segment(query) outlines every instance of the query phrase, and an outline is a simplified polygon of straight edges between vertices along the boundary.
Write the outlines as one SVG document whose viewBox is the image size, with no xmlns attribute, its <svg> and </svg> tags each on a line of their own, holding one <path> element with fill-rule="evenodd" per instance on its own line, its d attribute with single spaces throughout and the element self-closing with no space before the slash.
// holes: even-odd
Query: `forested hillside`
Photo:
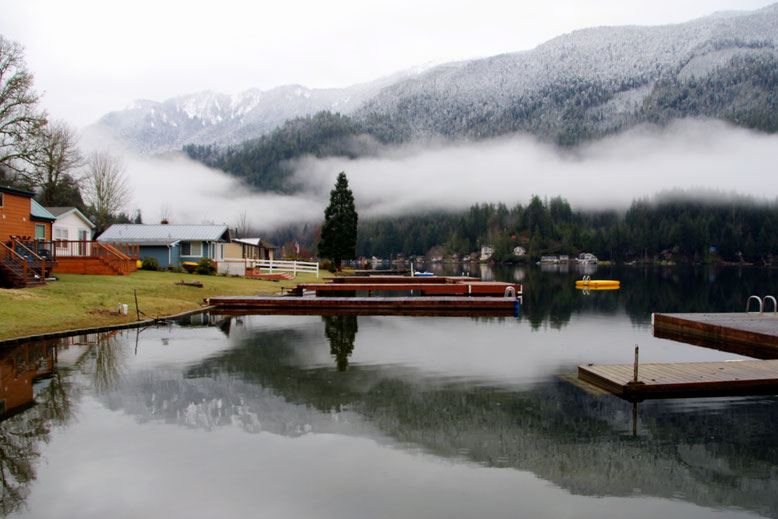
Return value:
<svg viewBox="0 0 778 519">
<path fill-rule="evenodd" d="M 614 261 L 669 260 L 681 262 L 771 262 L 778 259 L 778 200 L 768 203 L 748 197 L 725 197 L 716 193 L 707 193 L 704 198 L 681 192 L 667 192 L 650 199 L 635 200 L 626 212 L 608 211 L 575 211 L 566 200 L 559 197 L 544 201 L 535 196 L 525 205 L 519 204 L 510 208 L 503 204 L 476 204 L 464 213 L 432 213 L 427 215 L 367 220 L 360 218 L 357 256 L 388 258 L 391 254 L 426 255 L 436 246 L 436 255 L 457 254 L 461 257 L 477 251 L 486 244 L 495 248 L 493 259 L 497 261 L 517 261 L 512 249 L 520 245 L 526 248 L 531 260 L 547 254 L 575 254 L 591 251 L 601 259 Z M 290 239 L 299 240 L 310 246 L 316 237 L 307 227 L 304 232 L 285 230 L 272 237 L 282 243 Z"/>
<path fill-rule="evenodd" d="M 679 74 L 669 75 L 655 83 L 642 103 L 627 117 L 609 117 L 609 106 L 622 93 L 640 86 L 633 83 L 571 81 L 547 86 L 540 91 L 514 99 L 506 109 L 495 110 L 476 104 L 448 108 L 439 106 L 443 101 L 428 97 L 410 97 L 398 106 L 398 111 L 390 114 L 366 113 L 353 117 L 325 112 L 289 121 L 269 134 L 238 146 L 226 147 L 188 145 L 184 149 L 190 157 L 238 176 L 253 188 L 264 191 L 293 192 L 298 188 L 291 181 L 292 167 L 288 161 L 307 155 L 318 157 L 341 156 L 352 158 L 374 153 L 383 145 L 405 143 L 426 134 L 449 139 L 482 139 L 518 132 L 529 133 L 562 146 L 570 146 L 643 123 L 664 124 L 679 118 L 701 117 L 725 120 L 733 124 L 766 132 L 778 132 L 778 57 L 771 52 L 734 57 L 725 65 L 703 77 Z"/>
</svg>

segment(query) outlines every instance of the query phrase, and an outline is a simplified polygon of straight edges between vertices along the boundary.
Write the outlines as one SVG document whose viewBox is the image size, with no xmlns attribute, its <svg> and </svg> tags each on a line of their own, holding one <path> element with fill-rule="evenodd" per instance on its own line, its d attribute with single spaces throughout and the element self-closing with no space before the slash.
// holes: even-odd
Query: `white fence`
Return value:
<svg viewBox="0 0 778 519">
<path fill-rule="evenodd" d="M 299 272 L 315 273 L 317 278 L 319 277 L 319 264 L 315 262 L 292 261 L 282 260 L 263 260 L 251 259 L 225 258 L 218 262 L 217 269 L 219 273 L 233 275 L 245 276 L 246 269 L 255 268 L 269 273 L 280 272 L 292 272 L 295 276 Z"/>
</svg>

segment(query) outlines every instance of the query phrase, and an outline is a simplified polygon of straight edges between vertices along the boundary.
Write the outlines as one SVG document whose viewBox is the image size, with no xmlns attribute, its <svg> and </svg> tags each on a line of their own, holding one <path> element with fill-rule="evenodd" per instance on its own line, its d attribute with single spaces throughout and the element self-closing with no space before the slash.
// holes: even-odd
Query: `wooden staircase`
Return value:
<svg viewBox="0 0 778 519">
<path fill-rule="evenodd" d="M 14 288 L 21 288 L 35 286 L 45 285 L 46 263 L 44 259 L 31 252 L 25 247 L 21 246 L 21 250 L 26 254 L 21 254 L 5 244 L 0 243 L 0 282 L 5 285 Z"/>
</svg>

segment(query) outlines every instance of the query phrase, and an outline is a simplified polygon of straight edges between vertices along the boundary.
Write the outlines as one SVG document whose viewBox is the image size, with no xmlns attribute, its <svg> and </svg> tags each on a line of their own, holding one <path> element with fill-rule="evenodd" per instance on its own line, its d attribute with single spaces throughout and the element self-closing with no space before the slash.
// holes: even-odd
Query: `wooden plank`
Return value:
<svg viewBox="0 0 778 519">
<path fill-rule="evenodd" d="M 639 365 L 639 384 L 632 383 L 633 375 L 633 364 L 613 365 L 595 365 L 579 366 L 578 375 L 580 379 L 624 397 L 633 399 L 679 397 L 684 396 L 701 395 L 752 394 L 778 393 L 778 359 L 722 362 L 678 363 L 650 363 Z"/>
</svg>

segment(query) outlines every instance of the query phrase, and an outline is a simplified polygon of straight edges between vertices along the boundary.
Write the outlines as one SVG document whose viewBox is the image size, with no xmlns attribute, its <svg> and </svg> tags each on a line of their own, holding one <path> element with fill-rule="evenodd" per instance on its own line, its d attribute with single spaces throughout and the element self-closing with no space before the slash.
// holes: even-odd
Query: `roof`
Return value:
<svg viewBox="0 0 778 519">
<path fill-rule="evenodd" d="M 4 186 L 0 186 L 0 192 L 8 193 L 31 198 L 36 195 L 33 192 L 14 188 Z"/>
<path fill-rule="evenodd" d="M 37 202 L 33 199 L 31 199 L 31 203 L 30 218 L 36 220 L 53 221 L 57 218 L 53 215 Z"/>
<path fill-rule="evenodd" d="M 66 216 L 69 214 L 74 213 L 80 216 L 83 221 L 91 228 L 94 230 L 95 226 L 77 207 L 46 207 L 45 209 L 54 216 L 58 219 Z"/>
<path fill-rule="evenodd" d="M 184 225 L 162 224 L 113 224 L 96 239 L 100 242 L 142 244 L 170 244 L 180 241 L 219 241 L 226 242 L 230 241 L 228 225 Z"/>
<path fill-rule="evenodd" d="M 263 241 L 259 238 L 242 238 L 238 239 L 234 239 L 231 241 L 254 246 L 260 246 L 269 249 L 275 249 L 279 247 Z"/>
</svg>

